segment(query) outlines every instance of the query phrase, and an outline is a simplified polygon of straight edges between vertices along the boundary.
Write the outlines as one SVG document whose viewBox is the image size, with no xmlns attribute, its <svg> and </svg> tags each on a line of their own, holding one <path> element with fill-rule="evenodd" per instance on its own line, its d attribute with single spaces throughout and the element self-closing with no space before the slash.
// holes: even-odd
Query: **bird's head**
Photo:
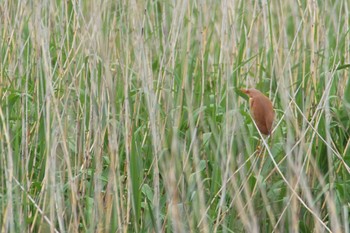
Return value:
<svg viewBox="0 0 350 233">
<path fill-rule="evenodd" d="M 254 96 L 259 95 L 260 92 L 257 90 L 253 88 L 249 88 L 251 89 L 242 89 L 240 90 L 251 98 L 256 97 Z"/>
</svg>

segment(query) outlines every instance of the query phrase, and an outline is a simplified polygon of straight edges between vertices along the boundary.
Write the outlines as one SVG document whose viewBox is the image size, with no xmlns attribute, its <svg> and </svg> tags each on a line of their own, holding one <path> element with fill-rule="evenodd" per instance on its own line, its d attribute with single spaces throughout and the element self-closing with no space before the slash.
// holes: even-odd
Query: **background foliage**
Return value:
<svg viewBox="0 0 350 233">
<path fill-rule="evenodd" d="M 18 1 L 2 0 L 0 6 L 0 140 L 0 224 L 2 232 L 304 232 L 349 232 L 350 175 L 349 122 L 350 95 L 349 68 L 350 59 L 349 2 L 345 0 L 325 1 L 201 1 L 171 0 L 69 1 Z M 275 127 L 272 138 L 263 138 L 258 132 L 248 110 L 247 98 L 239 90 L 244 87 L 255 87 L 265 93 L 273 101 L 276 112 Z"/>
</svg>

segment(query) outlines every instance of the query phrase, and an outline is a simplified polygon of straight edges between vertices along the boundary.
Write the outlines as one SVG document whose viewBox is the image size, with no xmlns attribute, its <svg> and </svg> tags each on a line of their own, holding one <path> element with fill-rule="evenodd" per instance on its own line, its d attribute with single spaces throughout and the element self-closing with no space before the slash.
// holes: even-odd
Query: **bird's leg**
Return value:
<svg viewBox="0 0 350 233">
<path fill-rule="evenodd" d="M 258 154 L 258 156 L 262 158 L 263 156 L 264 158 L 264 151 L 262 143 L 263 145 L 262 140 L 263 139 L 259 139 L 258 143 L 256 147 L 256 150 Z"/>
<path fill-rule="evenodd" d="M 260 157 L 261 156 L 260 152 L 261 154 L 261 142 L 260 138 L 256 147 L 256 150 L 259 155 L 260 153 Z"/>
</svg>

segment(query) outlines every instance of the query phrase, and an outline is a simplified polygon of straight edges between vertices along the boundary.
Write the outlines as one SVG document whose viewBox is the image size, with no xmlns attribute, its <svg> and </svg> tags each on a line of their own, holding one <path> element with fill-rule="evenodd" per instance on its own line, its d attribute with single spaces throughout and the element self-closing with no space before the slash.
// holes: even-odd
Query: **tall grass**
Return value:
<svg viewBox="0 0 350 233">
<path fill-rule="evenodd" d="M 102 1 L 18 1 L 2 0 L 0 6 L 0 182 L 0 232 L 349 232 L 350 184 L 350 123 L 349 119 L 350 99 L 349 66 L 350 62 L 350 6 L 347 0 L 327 1 L 158 1 Z M 273 100 L 276 116 L 272 137 L 266 139 L 258 132 L 249 112 L 247 98 L 238 90 L 243 87 L 256 87 Z"/>
</svg>

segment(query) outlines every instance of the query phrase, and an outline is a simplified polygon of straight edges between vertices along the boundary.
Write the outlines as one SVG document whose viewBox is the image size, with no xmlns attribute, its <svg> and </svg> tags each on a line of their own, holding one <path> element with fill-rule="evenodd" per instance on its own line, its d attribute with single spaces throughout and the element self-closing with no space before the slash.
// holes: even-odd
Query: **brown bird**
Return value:
<svg viewBox="0 0 350 233">
<path fill-rule="evenodd" d="M 254 120 L 260 132 L 265 135 L 269 135 L 271 132 L 275 114 L 273 109 L 272 102 L 263 94 L 258 90 L 257 90 L 253 88 L 249 89 L 242 89 L 243 92 L 249 96 L 250 108 L 251 113 Z"/>
</svg>

